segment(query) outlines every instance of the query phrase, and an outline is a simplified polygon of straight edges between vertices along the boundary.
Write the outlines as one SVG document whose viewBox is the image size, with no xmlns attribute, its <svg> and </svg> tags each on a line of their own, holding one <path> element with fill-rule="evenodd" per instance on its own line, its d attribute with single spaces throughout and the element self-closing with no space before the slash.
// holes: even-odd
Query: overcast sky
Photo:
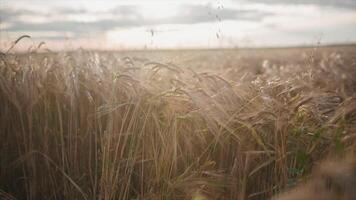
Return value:
<svg viewBox="0 0 356 200">
<path fill-rule="evenodd" d="M 111 49 L 136 48 L 134 49 L 151 48 L 203 48 L 236 47 L 305 45 L 316 44 L 319 40 L 322 44 L 337 43 L 356 43 L 356 0 L 200 0 L 118 0 L 114 1 L 96 0 L 78 0 L 74 1 L 64 0 L 0 0 L 0 48 L 6 48 L 9 42 L 24 34 L 29 35 L 33 38 L 26 43 L 37 43 L 44 40 L 49 49 L 88 48 Z"/>
</svg>

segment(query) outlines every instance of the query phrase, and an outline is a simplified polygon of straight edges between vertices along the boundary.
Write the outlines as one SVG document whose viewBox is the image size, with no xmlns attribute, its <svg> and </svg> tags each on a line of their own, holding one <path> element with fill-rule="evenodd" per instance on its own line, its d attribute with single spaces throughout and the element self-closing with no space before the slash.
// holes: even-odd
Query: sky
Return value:
<svg viewBox="0 0 356 200">
<path fill-rule="evenodd" d="M 22 48 L 33 46 L 44 41 L 46 47 L 53 50 L 74 49 L 79 48 L 111 50 L 130 49 L 202 48 L 266 47 L 314 45 L 319 43 L 324 44 L 356 43 L 356 0 L 114 0 L 77 0 L 73 1 L 65 0 L 0 0 L 0 49 L 6 49 L 21 35 L 30 35 L 31 39 L 22 42 Z"/>
</svg>

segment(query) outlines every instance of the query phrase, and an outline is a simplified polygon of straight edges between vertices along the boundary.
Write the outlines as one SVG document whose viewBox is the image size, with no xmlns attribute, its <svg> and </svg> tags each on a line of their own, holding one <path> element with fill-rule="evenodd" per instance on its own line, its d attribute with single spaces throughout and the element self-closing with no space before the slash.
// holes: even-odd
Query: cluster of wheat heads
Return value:
<svg viewBox="0 0 356 200">
<path fill-rule="evenodd" d="M 228 199 L 265 199 L 307 178 L 312 165 L 331 153 L 341 156 L 346 153 L 353 156 L 356 117 L 355 76 L 355 63 L 347 63 L 337 54 L 330 54 L 320 59 L 294 65 L 277 66 L 267 62 L 255 67 L 241 67 L 233 64 L 223 70 L 200 71 L 165 63 L 151 62 L 135 57 L 123 57 L 114 53 L 99 53 L 79 50 L 74 52 L 58 53 L 1 54 L 0 63 L 0 197 L 27 199 Z"/>
</svg>

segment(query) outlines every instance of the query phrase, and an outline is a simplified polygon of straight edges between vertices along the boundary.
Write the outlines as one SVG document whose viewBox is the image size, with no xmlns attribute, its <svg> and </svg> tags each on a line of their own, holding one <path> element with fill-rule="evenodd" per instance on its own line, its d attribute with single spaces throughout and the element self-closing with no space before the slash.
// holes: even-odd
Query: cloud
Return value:
<svg viewBox="0 0 356 200">
<path fill-rule="evenodd" d="M 356 1 L 354 0 L 250 0 L 250 2 L 254 2 L 266 4 L 290 4 L 301 5 L 299 4 L 310 5 L 329 6 L 335 7 L 346 8 L 352 8 L 352 9 L 356 8 Z M 242 1 L 240 0 L 234 0 L 237 1 Z"/>
<path fill-rule="evenodd" d="M 34 13 L 34 12 L 27 10 L 18 10 L 6 8 L 0 8 L 0 19 L 3 21 L 8 21 L 6 22 L 12 21 L 16 21 L 16 18 L 21 15 L 35 14 Z"/>
<path fill-rule="evenodd" d="M 221 20 L 247 20 L 256 21 L 260 20 L 267 15 L 272 15 L 270 13 L 254 10 L 231 8 L 225 8 L 223 9 L 215 7 L 211 4 L 186 4 L 178 6 L 178 13 L 168 16 L 161 16 L 157 18 L 145 16 L 140 12 L 140 5 L 120 5 L 106 12 L 92 12 L 83 9 L 59 8 L 43 12 L 36 12 L 24 9 L 0 9 L 0 16 L 2 20 L 14 24 L 5 30 L 14 32 L 19 31 L 38 31 L 73 32 L 75 36 L 80 36 L 87 33 L 102 32 L 116 28 L 125 28 L 149 26 L 154 26 L 164 24 L 195 24 L 207 22 L 215 22 Z"/>
<path fill-rule="evenodd" d="M 226 20 L 244 20 L 257 21 L 261 20 L 264 16 L 272 14 L 272 13 L 263 12 L 255 10 L 248 9 L 242 10 L 243 9 L 221 8 L 214 7 L 210 4 L 205 5 L 184 5 L 180 7 L 180 11 L 178 15 L 166 20 L 168 23 L 187 24 L 193 24 L 197 23 L 206 22 Z"/>
</svg>

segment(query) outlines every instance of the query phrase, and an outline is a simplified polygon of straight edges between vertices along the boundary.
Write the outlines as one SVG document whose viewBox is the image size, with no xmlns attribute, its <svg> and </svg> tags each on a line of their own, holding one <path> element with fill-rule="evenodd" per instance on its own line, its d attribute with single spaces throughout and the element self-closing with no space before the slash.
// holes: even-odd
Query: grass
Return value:
<svg viewBox="0 0 356 200">
<path fill-rule="evenodd" d="M 224 62 L 225 57 L 220 56 L 215 60 L 216 66 L 191 67 L 164 61 L 148 60 L 141 55 L 127 56 L 112 52 L 95 52 L 80 50 L 66 53 L 30 53 L 21 55 L 8 53 L 0 55 L 0 197 L 24 199 L 173 199 L 265 199 L 308 179 L 312 166 L 325 158 L 332 156 L 354 158 L 356 121 L 356 69 L 354 57 L 320 50 L 316 50 L 301 59 L 286 55 L 261 62 L 256 57 L 238 62 Z M 191 63 L 209 62 L 209 57 L 202 54 L 200 59 Z M 239 52 L 225 53 L 232 58 L 238 58 Z"/>
</svg>

